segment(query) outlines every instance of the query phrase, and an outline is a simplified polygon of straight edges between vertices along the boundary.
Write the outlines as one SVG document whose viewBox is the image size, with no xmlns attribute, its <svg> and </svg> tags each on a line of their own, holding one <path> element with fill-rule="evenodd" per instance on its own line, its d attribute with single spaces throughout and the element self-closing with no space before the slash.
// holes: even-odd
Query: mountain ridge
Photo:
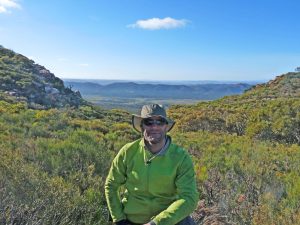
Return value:
<svg viewBox="0 0 300 225">
<path fill-rule="evenodd" d="M 288 72 L 290 73 L 283 74 L 275 77 L 275 79 L 269 81 L 263 84 L 259 84 L 255 85 L 251 88 L 245 93 L 247 97 L 254 96 L 258 96 L 261 98 L 267 98 L 290 97 L 300 97 L 300 72 Z"/>
<path fill-rule="evenodd" d="M 209 100 L 213 100 L 227 95 L 231 95 L 240 94 L 251 87 L 252 85 L 247 84 L 243 83 L 229 84 L 189 84 L 191 85 L 183 84 L 178 84 L 174 85 L 170 84 L 142 84 L 134 82 L 119 82 L 103 85 L 91 82 L 74 82 L 66 81 L 65 83 L 70 86 L 80 91 L 84 95 L 96 95 L 108 97 L 141 98 L 159 98 L 190 99 Z"/>
</svg>

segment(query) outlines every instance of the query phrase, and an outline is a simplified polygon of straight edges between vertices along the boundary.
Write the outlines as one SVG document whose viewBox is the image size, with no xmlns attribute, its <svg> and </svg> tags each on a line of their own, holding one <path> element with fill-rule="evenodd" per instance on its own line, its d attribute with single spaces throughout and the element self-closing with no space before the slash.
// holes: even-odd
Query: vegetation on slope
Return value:
<svg viewBox="0 0 300 225">
<path fill-rule="evenodd" d="M 103 191 L 103 183 L 112 159 L 121 146 L 132 139 L 137 138 L 137 134 L 132 132 L 129 124 L 130 118 L 128 113 L 120 111 L 107 112 L 97 108 L 86 106 L 75 109 L 69 108 L 42 110 L 35 110 L 29 109 L 23 104 L 9 104 L 0 100 L 0 150 L 0 224 L 105 224 L 107 216 Z"/>
<path fill-rule="evenodd" d="M 106 111 L 90 106 L 83 106 L 78 109 L 66 108 L 59 109 L 37 110 L 28 109 L 24 104 L 13 104 L 1 101 L 0 106 L 0 138 L 1 142 L 0 161 L 0 204 L 1 224 L 102 224 L 107 224 L 107 209 L 105 205 L 103 185 L 111 161 L 122 145 L 141 136 L 131 128 L 129 114 L 122 111 Z M 296 145 L 287 145 L 274 142 L 256 141 L 247 135 L 241 136 L 204 131 L 186 132 L 175 131 L 171 134 L 175 142 L 185 147 L 193 156 L 197 177 L 198 187 L 201 194 L 201 203 L 193 216 L 202 224 L 206 217 L 203 213 L 214 207 L 218 208 L 218 215 L 225 219 L 227 224 L 296 224 L 300 217 L 300 180 L 299 173 L 300 147 Z"/>
<path fill-rule="evenodd" d="M 239 96 L 233 96 L 225 97 L 219 100 L 211 102 L 204 102 L 191 106 L 175 106 L 170 109 L 171 115 L 179 120 L 177 124 L 178 130 L 185 132 L 203 130 L 214 132 L 220 132 L 238 135 L 244 135 L 263 140 L 271 140 L 283 143 L 292 144 L 300 144 L 300 73 L 290 73 L 278 77 L 274 80 L 264 85 L 259 85 Z"/>
<path fill-rule="evenodd" d="M 107 210 L 104 198 L 104 181 L 112 159 L 122 146 L 141 136 L 130 126 L 130 113 L 119 110 L 107 111 L 95 106 L 76 104 L 77 108 L 68 101 L 59 103 L 67 103 L 63 107 L 49 108 L 57 105 L 47 102 L 38 102 L 26 95 L 27 88 L 21 88 L 27 75 L 29 88 L 34 93 L 36 86 L 31 86 L 35 78 L 30 71 L 25 77 L 24 68 L 18 64 L 10 67 L 16 72 L 13 82 L 9 79 L 14 73 L 9 72 L 9 66 L 1 61 L 5 77 L 1 82 L 3 98 L 0 102 L 0 224 L 96 224 L 107 225 Z M 287 84 L 286 79 L 292 78 L 294 82 L 288 87 L 296 87 L 295 80 L 299 78 L 299 73 L 294 73 L 287 76 L 281 76 L 279 81 L 272 87 L 273 82 L 255 88 L 240 96 L 226 97 L 216 101 L 189 106 L 174 106 L 169 109 L 170 116 L 176 120 L 177 124 L 171 134 L 175 142 L 185 147 L 193 156 L 198 186 L 201 196 L 199 206 L 193 215 L 199 225 L 210 225 L 214 223 L 225 224 L 270 225 L 294 225 L 300 222 L 300 176 L 299 115 L 299 102 L 298 98 L 299 88 L 288 92 L 293 94 L 285 95 L 281 84 Z M 9 85 L 19 91 L 20 95 L 12 100 L 5 92 L 15 91 Z M 60 85 L 54 86 L 55 82 L 50 84 L 61 91 L 62 98 L 66 100 L 68 95 Z M 36 104 L 45 108 L 31 107 Z M 271 92 L 277 94 L 270 98 Z M 21 81 L 20 88 L 17 81 Z"/>
<path fill-rule="evenodd" d="M 264 85 L 259 85 L 242 95 L 227 97 L 211 102 L 204 102 L 191 106 L 173 106 L 169 111 L 170 115 L 177 120 L 177 125 L 174 130 L 178 141 L 194 155 L 195 165 L 202 197 L 205 203 L 198 210 L 198 216 L 206 213 L 203 207 L 215 209 L 220 218 L 231 224 L 299 224 L 300 212 L 300 178 L 299 174 L 300 168 L 299 162 L 300 158 L 300 102 L 299 98 L 300 88 L 300 73 L 290 73 L 280 76 Z M 199 218 L 200 224 L 205 220 Z"/>
<path fill-rule="evenodd" d="M 300 85 L 300 72 L 291 72 L 286 74 L 278 76 L 273 80 L 272 80 L 265 84 L 256 85 L 246 92 L 246 94 L 242 96 L 242 98 L 249 99 L 249 98 L 264 99 L 288 98 L 299 98 L 300 96 L 300 91 L 299 93 Z"/>
<path fill-rule="evenodd" d="M 40 108 L 61 107 L 68 105 L 77 107 L 84 102 L 79 92 L 73 92 L 71 89 L 64 86 L 63 81 L 56 77 L 48 70 L 44 67 L 37 64 L 33 61 L 22 55 L 5 48 L 0 45 L 0 99 L 12 102 L 23 102 L 32 108 Z"/>
</svg>

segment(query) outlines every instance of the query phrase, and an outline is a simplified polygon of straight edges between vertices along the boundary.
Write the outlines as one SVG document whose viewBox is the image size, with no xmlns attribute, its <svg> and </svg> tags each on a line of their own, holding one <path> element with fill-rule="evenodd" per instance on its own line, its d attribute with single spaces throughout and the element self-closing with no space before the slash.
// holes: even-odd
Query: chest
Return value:
<svg viewBox="0 0 300 225">
<path fill-rule="evenodd" d="M 169 154 L 155 157 L 147 164 L 147 159 L 144 154 L 140 154 L 132 159 L 128 164 L 126 174 L 127 176 L 126 185 L 129 190 L 136 192 L 145 192 L 155 194 L 170 194 L 175 192 L 176 188 L 176 181 L 178 170 L 179 163 L 177 158 Z"/>
</svg>

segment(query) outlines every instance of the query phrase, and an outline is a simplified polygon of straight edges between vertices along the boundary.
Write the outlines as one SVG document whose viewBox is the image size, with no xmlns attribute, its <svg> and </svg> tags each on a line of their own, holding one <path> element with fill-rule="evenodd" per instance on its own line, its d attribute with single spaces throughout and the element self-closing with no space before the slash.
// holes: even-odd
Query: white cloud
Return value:
<svg viewBox="0 0 300 225">
<path fill-rule="evenodd" d="M 0 5 L 0 13 L 3 13 L 7 11 L 5 7 L 4 9 L 4 7 Z"/>
<path fill-rule="evenodd" d="M 173 29 L 182 27 L 186 26 L 186 25 L 188 21 L 184 19 L 179 20 L 171 18 L 172 17 L 167 17 L 162 19 L 158 18 L 153 18 L 145 20 L 140 20 L 136 21 L 136 23 L 128 25 L 128 27 L 133 28 L 138 28 L 151 30 L 166 29 Z"/>
<path fill-rule="evenodd" d="M 9 8 L 17 9 L 21 9 L 21 5 L 16 2 L 16 0 L 0 0 L 0 13 L 9 13 L 12 11 L 9 11 Z"/>
</svg>

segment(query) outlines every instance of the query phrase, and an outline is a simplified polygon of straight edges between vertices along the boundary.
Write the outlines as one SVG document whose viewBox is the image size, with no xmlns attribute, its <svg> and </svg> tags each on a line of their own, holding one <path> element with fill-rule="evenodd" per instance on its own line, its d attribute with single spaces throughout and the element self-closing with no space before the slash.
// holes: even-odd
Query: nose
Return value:
<svg viewBox="0 0 300 225">
<path fill-rule="evenodd" d="M 157 124 L 155 123 L 150 126 L 148 127 L 151 129 L 159 129 L 161 127 Z"/>
<path fill-rule="evenodd" d="M 149 127 L 154 128 L 160 127 L 158 126 L 160 125 L 155 124 L 153 124 Z"/>
</svg>

